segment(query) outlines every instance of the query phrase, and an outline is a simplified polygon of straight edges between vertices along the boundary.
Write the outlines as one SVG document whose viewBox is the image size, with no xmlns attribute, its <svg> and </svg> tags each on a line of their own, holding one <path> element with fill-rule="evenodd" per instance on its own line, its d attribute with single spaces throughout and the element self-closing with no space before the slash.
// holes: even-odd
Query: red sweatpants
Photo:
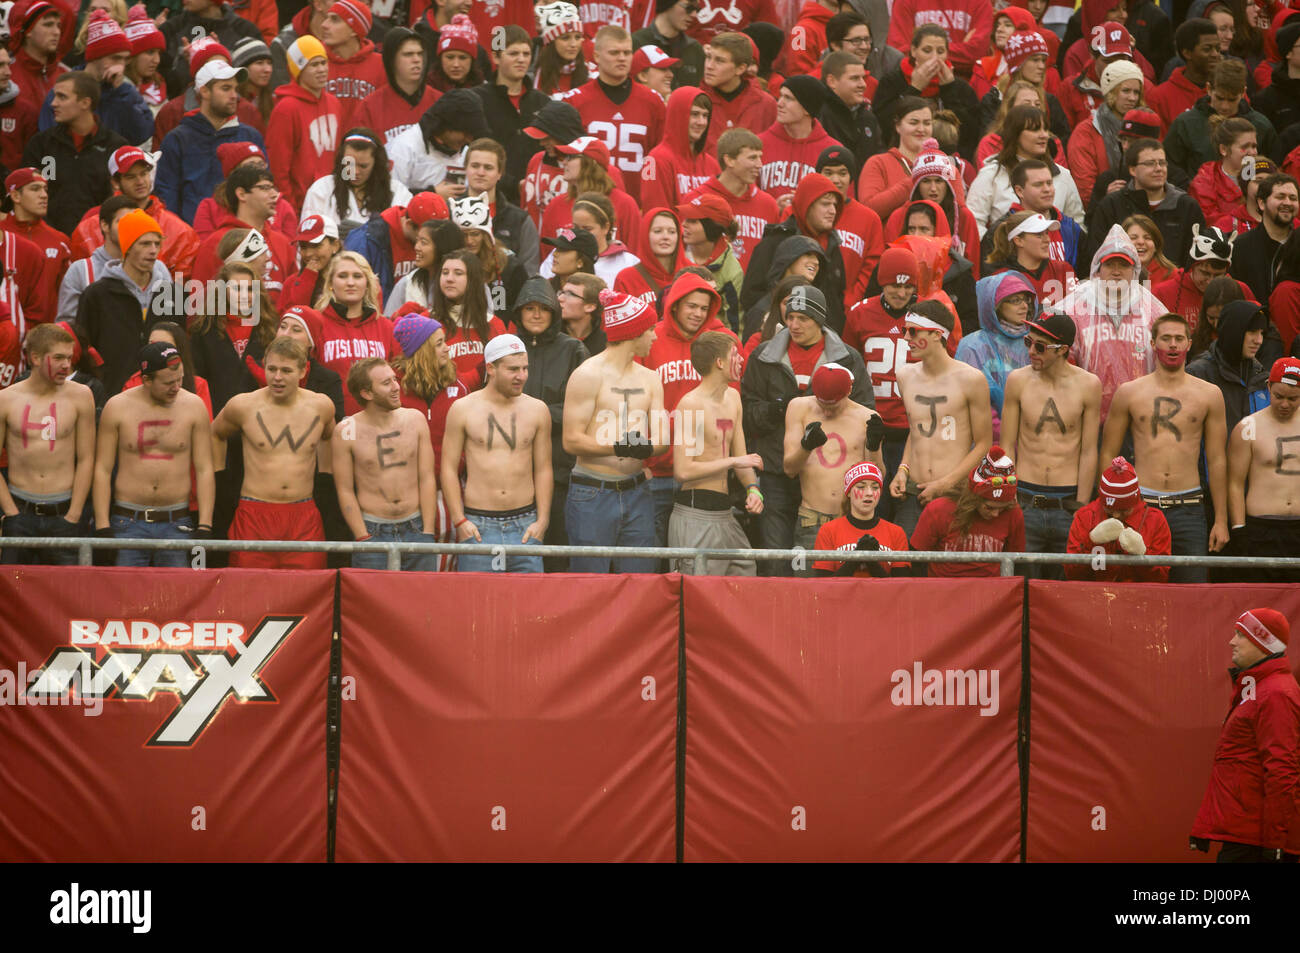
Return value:
<svg viewBox="0 0 1300 953">
<path fill-rule="evenodd" d="M 324 541 L 325 537 L 319 512 L 313 500 L 307 499 L 292 503 L 275 503 L 241 498 L 231 523 L 228 536 L 232 540 Z M 323 569 L 327 567 L 326 554 L 306 552 L 232 552 L 228 564 L 233 568 Z"/>
</svg>

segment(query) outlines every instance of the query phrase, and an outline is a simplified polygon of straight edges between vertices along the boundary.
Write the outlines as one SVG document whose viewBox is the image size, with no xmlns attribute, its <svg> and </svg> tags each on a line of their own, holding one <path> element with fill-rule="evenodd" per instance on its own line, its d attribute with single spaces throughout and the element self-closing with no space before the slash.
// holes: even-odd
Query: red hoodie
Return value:
<svg viewBox="0 0 1300 953">
<path fill-rule="evenodd" d="M 1074 42 L 1066 51 L 1062 65 L 1063 73 L 1068 76 L 1079 73 L 1092 62 L 1091 40 L 1094 30 L 1105 22 L 1107 12 L 1116 6 L 1116 0 L 1083 0 L 1080 9 L 1080 19 L 1082 30 L 1082 37 Z M 1149 103 L 1149 94 L 1156 81 L 1155 70 L 1142 54 L 1135 49 L 1133 59 L 1145 76 Z"/>
<path fill-rule="evenodd" d="M 875 212 L 855 199 L 848 198 L 836 224 L 845 271 L 845 310 L 864 299 L 865 292 L 885 244 L 881 220 Z"/>
<path fill-rule="evenodd" d="M 16 235 L 31 241 L 42 253 L 42 267 L 37 292 L 45 303 L 44 309 L 48 321 L 57 314 L 57 302 L 60 285 L 72 258 L 67 236 L 50 226 L 42 218 L 29 223 L 19 223 L 11 213 L 0 221 L 0 227 L 12 235 Z"/>
<path fill-rule="evenodd" d="M 782 76 L 809 75 L 819 75 L 818 69 L 822 55 L 827 48 L 826 26 L 834 12 L 815 0 L 806 0 L 790 33 L 779 59 L 780 64 L 777 70 Z"/>
<path fill-rule="evenodd" d="M 19 333 L 10 316 L 6 315 L 0 319 L 0 391 L 14 383 L 18 376 L 21 357 L 21 341 Z"/>
<path fill-rule="evenodd" d="M 271 300 L 277 300 L 285 281 L 298 270 L 296 249 L 293 244 L 281 234 L 272 228 L 259 230 L 266 240 L 271 252 L 264 283 Z M 194 257 L 193 279 L 204 282 L 216 277 L 224 263 L 217 253 L 217 247 L 224 236 L 232 229 L 253 228 L 250 224 L 239 219 L 228 212 L 215 229 L 200 245 Z"/>
<path fill-rule="evenodd" d="M 268 124 L 266 143 L 269 164 L 277 187 L 293 208 L 300 210 L 307 190 L 316 179 L 332 174 L 336 147 L 342 131 L 342 108 L 336 97 L 325 91 L 318 99 L 294 81 L 279 87 L 275 92 L 277 101 Z"/>
<path fill-rule="evenodd" d="M 709 131 L 706 152 L 715 155 L 717 141 L 721 134 L 732 128 L 744 128 L 756 132 L 767 129 L 776 121 L 776 100 L 753 80 L 745 78 L 732 96 L 725 96 L 714 87 L 705 85 L 704 90 L 713 102 L 713 111 Z"/>
<path fill-rule="evenodd" d="M 363 100 L 353 115 L 351 125 L 368 128 L 378 133 L 386 147 L 391 146 L 393 140 L 405 130 L 418 123 L 420 117 L 443 95 L 438 90 L 426 85 L 422 87 L 422 99 L 413 107 L 407 99 L 385 82 L 378 89 Z"/>
<path fill-rule="evenodd" d="M 1243 197 L 1239 186 L 1236 181 L 1223 172 L 1220 162 L 1212 161 L 1202 165 L 1191 182 L 1188 191 L 1201 208 L 1206 222 L 1215 221 L 1222 217 L 1232 215 L 1234 210 L 1242 205 Z"/>
<path fill-rule="evenodd" d="M 19 87 L 19 99 L 29 105 L 38 114 L 56 79 L 64 73 L 68 72 L 68 68 L 58 61 L 52 64 L 38 62 L 23 47 L 13 56 L 11 80 Z"/>
<path fill-rule="evenodd" d="M 1282 63 L 1276 40 L 1277 32 L 1294 16 L 1300 14 L 1300 9 L 1287 7 L 1272 15 L 1271 25 L 1264 38 L 1264 55 L 1255 69 L 1253 75 L 1257 91 L 1262 90 L 1271 85 L 1274 67 Z"/>
<path fill-rule="evenodd" d="M 650 25 L 654 16 L 655 4 L 647 0 L 581 0 L 578 4 L 580 17 L 588 37 L 594 39 L 596 33 L 603 25 L 612 25 L 619 26 L 631 33 Z M 531 13 L 529 17 L 517 22 L 531 24 Z"/>
<path fill-rule="evenodd" d="M 905 54 L 910 48 L 914 28 L 926 23 L 936 23 L 946 30 L 950 39 L 949 60 L 957 73 L 964 76 L 970 75 L 977 60 L 988 52 L 993 26 L 992 5 L 984 0 L 894 0 L 887 44 Z"/>
<path fill-rule="evenodd" d="M 780 123 L 774 123 L 759 136 L 763 144 L 763 164 L 759 184 L 762 189 L 779 201 L 785 195 L 793 193 L 804 175 L 815 172 L 815 162 L 826 147 L 843 145 L 826 133 L 820 122 L 814 119 L 808 136 L 800 139 L 794 139 Z"/>
<path fill-rule="evenodd" d="M 623 269 L 615 279 L 614 290 L 627 294 L 645 302 L 655 309 L 661 319 L 665 316 L 661 305 L 664 294 L 672 285 L 675 273 L 690 264 L 685 256 L 681 238 L 681 221 L 670 208 L 656 207 L 648 210 L 642 218 L 639 239 L 635 252 L 640 259 L 638 264 Z M 652 253 L 649 247 L 649 232 L 654 219 L 662 214 L 671 218 L 678 230 L 678 239 L 671 271 L 664 270 L 657 256 Z"/>
<path fill-rule="evenodd" d="M 1189 268 L 1177 268 L 1167 279 L 1152 287 L 1152 292 L 1171 313 L 1180 314 L 1188 320 L 1190 330 L 1194 333 L 1198 321 L 1204 293 L 1196 288 Z M 1254 293 L 1246 284 L 1237 281 L 1247 300 L 1254 300 Z"/>
<path fill-rule="evenodd" d="M 326 86 L 326 92 L 333 95 L 340 103 L 340 133 L 354 126 L 352 118 L 359 110 L 363 102 L 375 92 L 389 86 L 381 55 L 369 39 L 363 39 L 359 49 L 354 55 L 345 59 L 337 58 L 333 50 L 328 48 L 329 77 Z M 378 132 L 379 128 L 369 127 Z"/>
<path fill-rule="evenodd" d="M 691 193 L 720 171 L 718 160 L 701 145 L 696 149 L 689 140 L 688 127 L 689 117 L 694 99 L 704 93 L 699 87 L 684 86 L 675 90 L 668 98 L 664 141 L 651 150 L 641 170 L 641 203 L 643 207 L 661 206 L 675 208 L 686 194 Z"/>
<path fill-rule="evenodd" d="M 0 300 L 8 304 L 11 310 L 13 324 L 17 327 L 21 339 L 31 325 L 53 321 L 57 314 L 57 288 L 53 297 L 47 297 L 40 279 L 46 260 L 43 250 L 27 237 L 0 230 L 3 239 L 0 245 Z"/>
<path fill-rule="evenodd" d="M 373 312 L 357 320 L 349 320 L 341 315 L 333 303 L 320 310 L 324 321 L 321 341 L 317 342 L 315 349 L 318 362 L 339 374 L 344 382 L 354 361 L 369 357 L 391 359 L 402 352 L 393 335 L 392 322 L 387 318 Z M 361 409 L 346 387 L 344 391 L 344 412 L 349 415 L 356 413 Z"/>
<path fill-rule="evenodd" d="M 1206 89 L 1198 86 L 1186 77 L 1185 67 L 1180 66 L 1175 68 L 1169 80 L 1149 89 L 1146 96 L 1148 104 L 1160 117 L 1165 128 L 1169 127 L 1178 116 L 1194 107 L 1197 101 L 1206 94 Z"/>
<path fill-rule="evenodd" d="M 697 385 L 701 378 L 692 365 L 690 359 L 691 343 L 706 331 L 720 331 L 736 338 L 717 317 L 721 304 L 721 298 L 712 282 L 693 273 L 685 273 L 674 282 L 665 297 L 664 308 L 665 317 L 655 327 L 655 341 L 647 358 L 637 358 L 639 363 L 659 373 L 664 390 L 664 410 L 669 413 L 676 408 L 682 397 Z M 687 295 L 700 291 L 709 294 L 708 316 L 698 331 L 688 337 L 672 316 L 673 307 Z M 654 476 L 672 477 L 672 449 L 661 455 L 650 459 L 648 463 Z"/>
<path fill-rule="evenodd" d="M 715 176 L 706 182 L 701 188 L 683 197 L 682 202 L 688 202 L 697 195 L 711 193 L 715 194 L 727 201 L 735 216 L 738 229 L 737 236 L 733 244 L 733 252 L 736 256 L 742 269 L 746 268 L 755 249 L 761 240 L 767 224 L 776 222 L 779 218 L 776 200 L 755 185 L 748 188 L 744 194 L 738 197 L 729 192 Z"/>
</svg>

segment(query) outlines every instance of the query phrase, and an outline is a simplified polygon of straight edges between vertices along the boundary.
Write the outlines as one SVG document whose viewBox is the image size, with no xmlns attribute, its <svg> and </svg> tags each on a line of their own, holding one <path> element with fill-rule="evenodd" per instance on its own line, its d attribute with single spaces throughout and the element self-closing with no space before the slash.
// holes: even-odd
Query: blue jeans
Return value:
<svg viewBox="0 0 1300 953">
<path fill-rule="evenodd" d="M 4 518 L 4 535 L 9 537 L 42 538 L 70 537 L 84 534 L 79 524 L 70 523 L 61 515 L 39 516 L 24 510 L 22 501 L 17 501 L 20 508 L 19 514 Z M 77 554 L 75 549 L 60 550 L 56 549 L 29 549 L 13 547 L 4 547 L 0 540 L 0 564 L 13 565 L 77 565 Z"/>
<path fill-rule="evenodd" d="M 567 498 L 565 516 L 570 544 L 577 546 L 655 546 L 655 507 L 648 480 L 626 491 L 580 484 L 571 481 Z M 648 558 L 624 557 L 571 557 L 569 572 L 582 573 L 654 573 L 656 568 L 656 560 Z"/>
<path fill-rule="evenodd" d="M 174 521 L 148 522 L 141 518 L 132 518 L 121 515 L 111 515 L 110 523 L 115 539 L 192 539 L 193 521 L 189 515 Z M 117 566 L 186 568 L 189 564 L 189 550 L 131 550 L 123 549 L 117 551 L 116 562 Z"/>
<path fill-rule="evenodd" d="M 1041 553 L 1066 553 L 1073 513 L 1063 508 L 1038 508 L 1030 505 L 1034 496 L 1074 499 L 1078 489 L 1072 489 L 1068 492 L 1043 492 L 1044 488 L 1031 491 L 1021 490 L 1018 495 L 1023 514 L 1026 552 Z M 1063 579 L 1063 567 L 1047 565 L 1022 565 L 1024 576 L 1033 579 Z"/>
<path fill-rule="evenodd" d="M 653 499 L 656 546 L 666 546 L 669 521 L 674 505 L 674 494 L 677 488 L 677 482 L 672 476 L 666 477 L 651 477 L 649 481 L 650 492 Z"/>
<path fill-rule="evenodd" d="M 418 514 L 408 520 L 397 522 L 379 521 L 363 517 L 366 532 L 371 536 L 370 542 L 397 543 L 432 543 L 437 541 L 433 536 L 422 532 L 423 520 Z M 400 571 L 437 571 L 439 558 L 437 554 L 417 554 L 405 552 L 401 555 Z M 352 568 L 387 569 L 387 552 L 358 552 L 351 555 Z"/>
<path fill-rule="evenodd" d="M 759 529 L 763 549 L 790 549 L 794 547 L 797 513 L 802 497 L 798 480 L 781 474 L 762 472 L 759 478 L 761 492 L 764 498 L 764 508 L 759 517 Z M 762 560 L 758 564 L 759 575 L 771 577 L 794 575 L 793 566 L 785 561 Z"/>
<path fill-rule="evenodd" d="M 514 511 L 504 515 L 497 515 L 466 508 L 465 515 L 478 529 L 484 544 L 497 545 L 520 545 L 526 528 L 538 520 L 536 506 L 522 512 Z M 500 572 L 543 573 L 543 560 L 541 556 L 505 556 L 504 566 L 493 564 L 497 557 L 490 555 L 459 555 L 458 560 L 458 570 L 462 572 Z M 526 545 L 541 545 L 541 541 L 531 538 Z"/>
<path fill-rule="evenodd" d="M 1208 529 L 1204 505 L 1199 504 L 1168 507 L 1161 510 L 1169 526 L 1172 542 L 1172 555 L 1208 555 Z M 1180 566 L 1171 568 L 1169 578 L 1170 583 L 1207 583 L 1208 571 L 1203 567 Z"/>
</svg>

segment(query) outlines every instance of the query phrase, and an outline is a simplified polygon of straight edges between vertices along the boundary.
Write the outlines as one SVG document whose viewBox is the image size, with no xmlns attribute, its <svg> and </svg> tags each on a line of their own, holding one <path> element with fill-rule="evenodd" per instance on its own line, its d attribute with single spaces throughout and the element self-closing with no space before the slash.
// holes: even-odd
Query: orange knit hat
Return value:
<svg viewBox="0 0 1300 953">
<path fill-rule="evenodd" d="M 120 219 L 117 226 L 119 245 L 124 256 L 132 246 L 141 236 L 153 232 L 162 236 L 162 229 L 156 220 L 141 209 L 134 209 Z"/>
</svg>

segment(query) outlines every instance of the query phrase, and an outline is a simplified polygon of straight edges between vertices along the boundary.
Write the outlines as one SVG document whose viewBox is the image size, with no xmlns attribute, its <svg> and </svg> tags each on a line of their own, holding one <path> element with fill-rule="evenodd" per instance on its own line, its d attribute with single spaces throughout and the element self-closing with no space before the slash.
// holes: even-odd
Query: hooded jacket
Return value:
<svg viewBox="0 0 1300 953">
<path fill-rule="evenodd" d="M 110 398 L 120 392 L 127 379 L 138 369 L 137 354 L 147 342 L 150 331 L 159 321 L 177 318 L 164 305 L 170 298 L 171 289 L 166 281 L 159 281 L 156 276 L 144 290 L 124 273 L 121 261 L 114 260 L 106 265 L 101 276 L 84 291 L 80 297 L 75 323 L 86 346 L 97 349 L 104 362 L 101 371 L 101 379 Z"/>
<path fill-rule="evenodd" d="M 939 205 L 943 212 L 951 235 L 955 238 L 953 250 L 971 262 L 973 275 L 979 278 L 980 236 L 974 216 L 966 206 L 958 201 L 954 190 L 960 188 L 955 176 L 948 181 L 948 192 L 945 198 Z M 892 212 L 883 228 L 883 239 L 885 243 L 891 242 L 904 233 L 906 221 L 905 215 L 911 203 L 922 200 L 919 194 L 920 182 L 916 181 L 906 199 L 905 203 Z"/>
<path fill-rule="evenodd" d="M 394 72 L 397 51 L 407 39 L 420 39 L 414 32 L 404 27 L 394 27 L 385 34 L 381 56 L 386 82 L 381 84 L 363 100 L 354 114 L 353 125 L 368 128 L 378 133 L 387 149 L 395 138 L 418 122 L 420 118 L 442 94 L 426 83 L 430 64 L 426 57 L 424 69 L 413 95 L 406 94 L 396 85 Z"/>
<path fill-rule="evenodd" d="M 787 269 L 804 254 L 815 254 L 819 260 L 819 274 L 827 270 L 826 252 L 812 239 L 806 235 L 787 235 L 776 247 L 769 264 L 761 297 L 743 313 L 741 336 L 746 339 L 759 330 L 764 319 L 770 310 L 772 289 L 784 278 Z M 752 266 L 745 275 L 753 274 L 756 269 Z"/>
<path fill-rule="evenodd" d="M 101 245 L 90 253 L 89 257 L 72 261 L 65 274 L 59 289 L 56 320 L 72 322 L 76 319 L 82 294 L 90 285 L 103 276 L 105 268 L 111 262 L 106 246 Z M 160 258 L 154 262 L 153 281 L 155 285 L 168 281 L 171 274 Z"/>
<path fill-rule="evenodd" d="M 174 211 L 187 224 L 193 224 L 199 205 L 203 199 L 211 197 L 217 185 L 225 179 L 217 152 L 219 146 L 227 143 L 250 142 L 267 152 L 262 136 L 257 131 L 234 118 L 218 129 L 202 114 L 196 112 L 187 115 L 164 139 L 156 172 L 154 192 L 168 209 Z"/>
<path fill-rule="evenodd" d="M 870 208 L 852 197 L 852 186 L 850 195 L 836 224 L 845 271 L 846 292 L 844 300 L 846 310 L 862 300 L 885 245 L 884 230 L 879 216 Z"/>
<path fill-rule="evenodd" d="M 776 200 L 755 185 L 749 186 L 742 195 L 736 196 L 723 186 L 719 179 L 715 176 L 694 192 L 683 196 L 682 203 L 688 202 L 696 196 L 710 193 L 718 196 L 728 203 L 735 217 L 737 228 L 737 236 L 731 247 L 742 269 L 748 269 L 754 253 L 764 236 L 768 224 L 774 222 L 779 215 Z"/>
<path fill-rule="evenodd" d="M 1234 690 L 1215 750 L 1214 762 L 1203 800 L 1190 832 L 1193 837 L 1259 846 L 1268 849 L 1285 848 L 1288 853 L 1300 853 L 1300 819 L 1297 815 L 1296 791 L 1297 779 L 1296 750 L 1300 743 L 1300 691 L 1286 655 L 1279 653 L 1244 669 L 1229 670 Z"/>
<path fill-rule="evenodd" d="M 1165 150 L 1169 161 L 1184 169 L 1198 169 L 1206 163 L 1214 160 L 1216 153 L 1209 128 L 1209 119 L 1212 113 L 1209 96 L 1203 96 L 1189 109 L 1173 120 L 1164 141 Z M 1271 121 L 1261 112 L 1253 108 L 1247 98 L 1241 98 L 1235 117 L 1247 119 L 1256 128 L 1259 154 L 1263 156 L 1273 156 L 1279 141 Z"/>
<path fill-rule="evenodd" d="M 641 189 L 641 205 L 647 208 L 658 206 L 674 208 L 683 202 L 683 197 L 702 187 L 720 171 L 717 159 L 704 148 L 709 136 L 709 128 L 700 142 L 691 143 L 688 130 L 689 117 L 694 98 L 705 94 L 698 86 L 683 86 L 673 91 L 667 102 L 664 140 L 651 149 L 640 171 Z"/>
<path fill-rule="evenodd" d="M 1269 29 L 1264 33 L 1264 43 L 1263 56 L 1255 68 L 1252 76 L 1257 90 L 1262 91 L 1270 85 L 1273 79 L 1273 71 L 1281 62 L 1281 57 L 1277 42 L 1277 33 L 1293 16 L 1300 14 L 1300 10 L 1286 6 L 1278 10 L 1272 17 Z"/>
<path fill-rule="evenodd" d="M 808 136 L 796 139 L 779 122 L 775 122 L 758 136 L 763 144 L 763 163 L 758 186 L 779 202 L 782 197 L 795 191 L 804 177 L 814 172 L 817 159 L 827 147 L 843 145 L 828 135 L 819 121 L 814 118 Z"/>
<path fill-rule="evenodd" d="M 386 64 L 371 40 L 362 37 L 358 51 L 348 58 L 338 58 L 332 48 L 326 47 L 329 72 L 325 90 L 340 102 L 340 133 L 354 126 L 353 118 L 365 100 L 388 83 Z"/>
<path fill-rule="evenodd" d="M 813 284 L 825 293 L 828 309 L 827 326 L 837 331 L 844 327 L 845 267 L 835 226 L 843 212 L 843 196 L 825 176 L 812 172 L 802 178 L 790 204 L 791 214 L 784 221 L 768 225 L 750 261 L 742 288 L 740 304 L 746 313 L 746 328 L 750 324 L 748 311 L 768 293 L 779 278 L 772 278 L 777 250 L 791 236 L 806 236 L 822 251 L 825 261 Z M 810 236 L 805 218 L 811 205 L 827 193 L 833 195 L 838 203 L 836 219 L 830 230 L 814 238 Z M 795 260 L 796 255 L 788 260 L 787 265 Z"/>
<path fill-rule="evenodd" d="M 1237 301 L 1224 306 L 1216 328 L 1217 337 L 1208 350 L 1187 364 L 1187 373 L 1217 386 L 1223 394 L 1228 434 L 1241 419 L 1267 406 L 1271 402 L 1268 387 L 1269 370 L 1255 357 L 1248 359 L 1241 357 L 1247 327 L 1259 309 L 1255 302 Z"/>
<path fill-rule="evenodd" d="M 1150 345 L 1150 331 L 1153 321 L 1165 312 L 1163 304 L 1137 279 L 1116 289 L 1103 289 L 1098 274 L 1102 260 L 1116 253 L 1122 253 L 1134 261 L 1138 260 L 1136 250 L 1119 225 L 1114 225 L 1092 259 L 1089 280 L 1080 282 L 1054 309 L 1072 317 L 1079 333 L 1069 355 L 1072 362 L 1098 376 L 1102 384 L 1100 413 L 1103 423 L 1115 392 L 1121 384 L 1149 373 L 1154 369 L 1154 352 Z"/>
<path fill-rule="evenodd" d="M 744 433 L 749 452 L 761 454 L 765 473 L 783 473 L 785 416 L 790 400 L 801 395 L 788 354 L 792 345 L 789 330 L 781 326 L 772 338 L 755 348 L 746 364 L 741 386 Z M 823 351 L 816 366 L 834 362 L 847 368 L 854 377 L 849 399 L 874 410 L 871 381 L 859 353 L 849 348 L 833 330 L 826 326 L 823 330 Z"/>
<path fill-rule="evenodd" d="M 981 371 L 989 383 L 990 402 L 994 412 L 1000 416 L 1007 378 L 1012 370 L 1029 364 L 1029 353 L 1024 343 L 1025 328 L 1012 329 L 998 318 L 995 304 L 996 292 L 1013 272 L 1004 272 L 983 278 L 976 285 L 980 330 L 963 337 L 957 348 L 956 359 L 964 362 Z M 1038 297 L 1035 293 L 1028 315 L 1031 320 L 1039 313 Z"/>
<path fill-rule="evenodd" d="M 158 196 L 150 194 L 143 209 L 162 227 L 163 241 L 158 260 L 163 262 L 171 273 L 180 272 L 185 279 L 191 276 L 200 240 L 194 229 L 168 210 Z M 88 211 L 69 238 L 70 255 L 72 261 L 89 256 L 93 250 L 103 245 L 104 241 L 99 225 L 99 205 Z"/>
<path fill-rule="evenodd" d="M 1254 106 L 1270 120 L 1275 130 L 1280 134 L 1289 127 L 1300 122 L 1300 79 L 1294 79 L 1290 77 L 1285 63 L 1281 63 L 1272 69 L 1272 79 L 1268 87 L 1258 92 L 1254 100 Z"/>
<path fill-rule="evenodd" d="M 511 313 L 512 331 L 523 340 L 529 357 L 528 377 L 523 392 L 546 403 L 552 419 L 552 466 L 555 482 L 567 484 L 575 458 L 563 449 L 563 414 L 566 389 L 570 376 L 590 356 L 583 344 L 563 332 L 558 301 L 547 279 L 533 276 L 524 283 L 517 296 L 514 309 Z M 521 317 L 522 308 L 529 304 L 538 304 L 550 312 L 552 321 L 545 331 L 534 335 L 525 330 Z"/>
<path fill-rule="evenodd" d="M 834 12 L 816 0 L 805 0 L 797 15 L 797 20 L 779 57 L 778 71 L 782 76 L 816 75 L 821 54 L 828 46 L 826 34 L 827 24 Z"/>
<path fill-rule="evenodd" d="M 109 197 L 113 190 L 107 166 L 108 159 L 116 149 L 128 144 L 121 136 L 102 124 L 77 147 L 66 127 L 60 124 L 41 131 L 28 141 L 23 153 L 23 165 L 41 169 L 54 168 L 58 175 L 47 183 L 49 193 L 47 221 L 53 227 L 66 235 L 73 231 L 86 211 Z"/>
<path fill-rule="evenodd" d="M 720 93 L 716 87 L 705 85 L 703 89 L 713 102 L 713 108 L 706 149 L 709 154 L 716 154 L 717 139 L 730 128 L 744 128 L 753 131 L 767 130 L 776 120 L 776 100 L 764 90 L 754 78 L 745 77 L 730 95 Z"/>
<path fill-rule="evenodd" d="M 307 191 L 316 179 L 332 173 L 339 136 L 345 131 L 342 121 L 342 108 L 337 98 L 325 91 L 318 99 L 296 82 L 278 87 L 275 92 L 276 101 L 268 125 L 266 150 L 269 164 L 277 187 L 295 209 L 300 209 Z"/>
<path fill-rule="evenodd" d="M 903 52 L 909 49 L 913 30 L 924 23 L 936 23 L 945 28 L 950 38 L 950 60 L 955 70 L 969 76 L 975 64 L 989 49 L 994 17 L 991 4 L 973 0 L 894 0 L 887 44 Z M 973 32 L 968 43 L 964 37 Z"/>
<path fill-rule="evenodd" d="M 445 152 L 436 144 L 438 136 L 444 128 L 453 128 L 466 132 L 472 139 L 487 135 L 489 130 L 483 115 L 482 104 L 475 95 L 467 90 L 450 90 L 421 116 L 417 124 L 396 137 L 388 151 L 392 166 L 392 174 L 413 193 L 434 187 L 445 179 L 448 167 L 464 164 L 466 147 L 451 154 Z"/>
<path fill-rule="evenodd" d="M 21 166 L 23 146 L 38 130 L 38 109 L 20 95 L 20 88 L 11 80 L 6 88 L 0 91 L 0 166 L 0 174 L 5 176 Z"/>
<path fill-rule="evenodd" d="M 42 63 L 31 56 L 22 45 L 22 39 L 14 36 L 11 40 L 10 48 L 12 52 L 12 80 L 19 88 L 19 99 L 29 106 L 34 114 L 38 114 L 46 97 L 50 92 L 57 77 L 70 70 L 55 57 L 55 62 Z M 64 28 L 66 36 L 71 27 L 71 17 L 67 17 Z"/>
<path fill-rule="evenodd" d="M 1063 568 L 1066 580 L 1082 580 L 1102 582 L 1168 582 L 1169 566 L 1119 566 L 1105 562 L 1106 569 L 1098 570 L 1088 564 L 1067 564 Z M 1090 537 L 1092 530 L 1109 517 L 1100 498 L 1096 498 L 1076 512 L 1070 528 L 1066 553 L 1096 553 L 1099 544 L 1106 555 L 1125 555 L 1117 540 L 1104 544 L 1094 543 Z M 1171 533 L 1166 519 L 1161 509 L 1140 502 L 1122 523 L 1140 533 L 1146 546 L 1146 556 L 1171 555 Z"/>
<path fill-rule="evenodd" d="M 680 269 L 690 264 L 685 255 L 681 240 L 681 221 L 672 208 L 656 207 L 648 209 L 641 219 L 641 229 L 636 253 L 640 260 L 637 264 L 622 269 L 615 280 L 614 289 L 637 298 L 653 307 L 661 319 L 666 315 L 663 306 L 664 296 L 672 284 L 674 277 Z M 664 270 L 657 256 L 652 253 L 649 246 L 649 231 L 654 219 L 661 215 L 668 215 L 676 225 L 679 237 L 672 257 L 673 265 L 670 271 Z"/>
<path fill-rule="evenodd" d="M 664 317 L 655 327 L 655 340 L 647 357 L 638 361 L 659 374 L 664 392 L 664 411 L 669 412 L 675 409 L 682 398 L 699 383 L 701 377 L 690 363 L 691 344 L 703 333 L 713 331 L 735 335 L 718 320 L 721 298 L 711 282 L 693 273 L 686 273 L 677 278 L 668 291 L 664 303 Z M 672 310 L 683 298 L 695 292 L 706 292 L 709 298 L 707 317 L 696 334 L 687 336 L 674 319 Z M 647 463 L 655 477 L 672 477 L 672 449 L 663 454 L 649 459 Z"/>
</svg>

